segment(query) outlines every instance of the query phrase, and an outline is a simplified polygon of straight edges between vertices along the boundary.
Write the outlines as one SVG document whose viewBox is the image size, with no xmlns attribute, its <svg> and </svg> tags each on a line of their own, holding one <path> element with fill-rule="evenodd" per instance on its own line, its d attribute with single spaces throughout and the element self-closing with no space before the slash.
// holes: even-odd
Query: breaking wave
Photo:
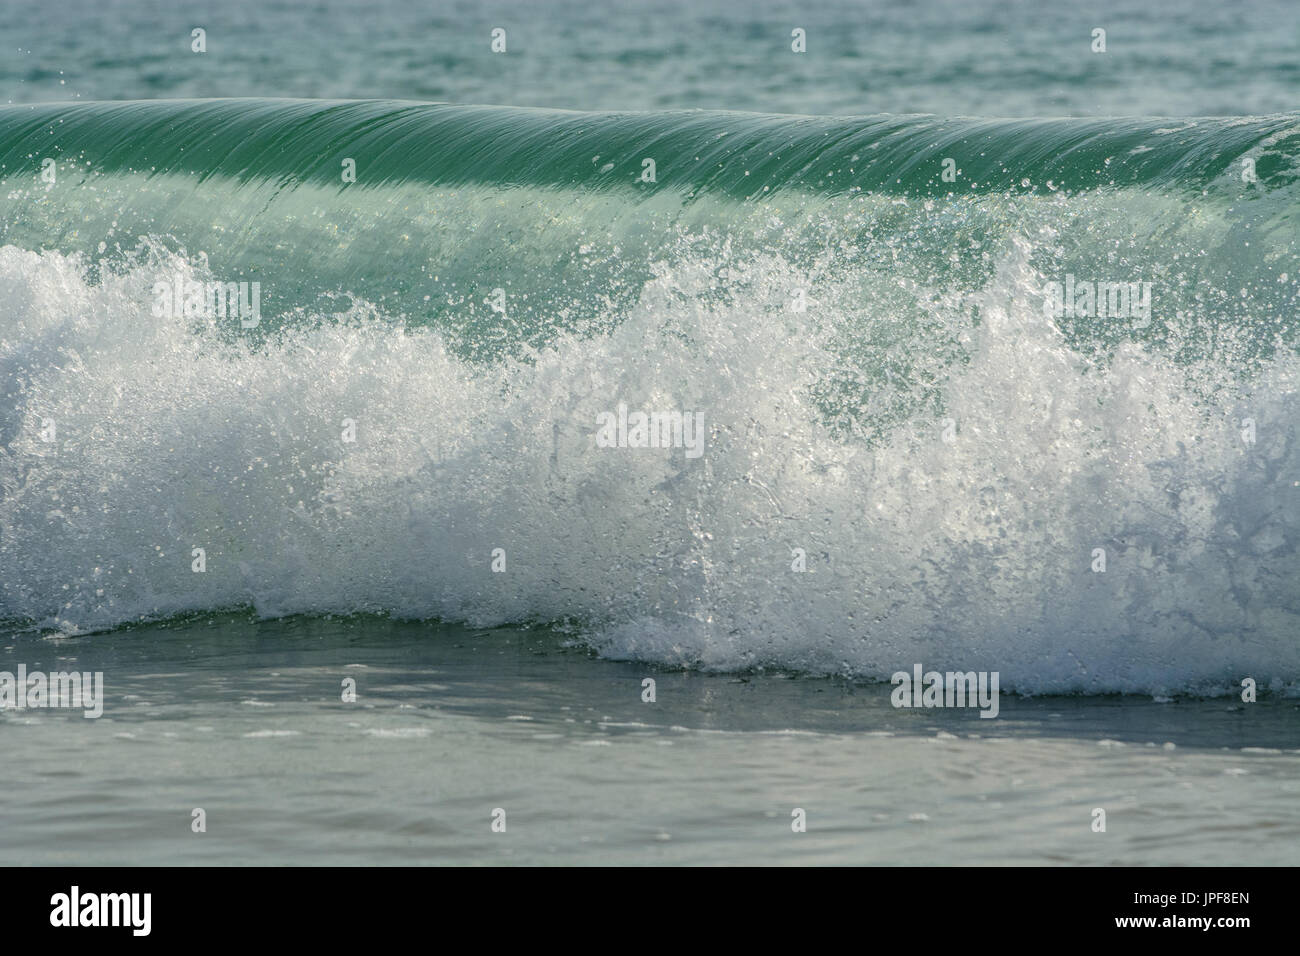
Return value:
<svg viewBox="0 0 1300 956">
<path fill-rule="evenodd" d="M 713 113 L 604 114 L 386 103 L 203 101 L 58 105 L 0 109 L 0 154 L 7 196 L 0 251 L 0 615 L 12 626 L 84 632 L 196 611 L 251 606 L 264 615 L 371 612 L 487 624 L 558 622 L 610 656 L 727 669 L 770 667 L 884 678 L 917 662 L 940 669 L 999 670 L 1003 687 L 1024 692 L 1221 692 L 1247 675 L 1278 690 L 1300 681 L 1300 514 L 1297 119 L 981 121 L 912 117 L 830 118 Z M 619 406 L 702 414 L 706 449 L 599 447 L 596 422 Z M 222 314 L 156 315 L 158 282 L 259 281 L 263 316 L 250 327 Z M 1149 310 L 1050 312 L 1047 288 L 1066 283 L 1149 288 Z"/>
</svg>

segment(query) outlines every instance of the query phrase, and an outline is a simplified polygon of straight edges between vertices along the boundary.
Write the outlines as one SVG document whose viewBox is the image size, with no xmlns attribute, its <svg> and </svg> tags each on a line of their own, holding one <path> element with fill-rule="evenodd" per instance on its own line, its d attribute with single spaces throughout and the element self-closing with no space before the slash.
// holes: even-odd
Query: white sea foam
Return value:
<svg viewBox="0 0 1300 956">
<path fill-rule="evenodd" d="M 612 333 L 564 336 L 528 361 L 470 364 L 433 330 L 402 330 L 363 307 L 251 349 L 210 319 L 161 319 L 151 315 L 150 287 L 160 268 L 207 276 L 164 255 L 91 284 L 79 259 L 0 248 L 0 613 L 72 633 L 202 609 L 250 605 L 263 614 L 369 611 L 488 624 L 570 620 L 607 656 L 730 668 L 764 665 L 883 678 L 920 660 L 939 670 L 997 670 L 1009 691 L 1223 691 L 1248 675 L 1268 689 L 1300 678 L 1296 411 L 1300 370 L 1292 357 L 1277 358 L 1244 388 L 1231 387 L 1228 368 L 1180 365 L 1131 343 L 1121 346 L 1103 371 L 1088 370 L 1041 311 L 1042 282 L 1023 243 L 1010 249 L 981 298 L 981 324 L 962 333 L 968 360 L 935 372 L 943 408 L 923 407 L 873 445 L 842 430 L 809 390 L 844 359 L 832 349 L 838 297 L 824 288 L 812 315 L 791 315 L 785 301 L 798 276 L 772 258 L 726 264 L 733 295 L 714 297 L 719 263 L 685 258 L 659 272 Z M 635 407 L 699 409 L 709 427 L 706 455 L 597 447 L 594 421 L 621 400 Z M 1258 421 L 1258 443 L 1244 444 L 1237 423 L 1246 415 Z M 805 551 L 807 572 L 792 572 L 792 548 Z M 205 549 L 206 571 L 192 572 L 192 548 Z M 1092 572 L 1094 548 L 1106 549 L 1106 572 Z M 491 571 L 494 548 L 505 549 L 505 573 Z M 343 419 L 356 422 L 356 442 L 342 441 Z M 42 441 L 42 421 L 56 423 L 56 441 Z"/>
</svg>

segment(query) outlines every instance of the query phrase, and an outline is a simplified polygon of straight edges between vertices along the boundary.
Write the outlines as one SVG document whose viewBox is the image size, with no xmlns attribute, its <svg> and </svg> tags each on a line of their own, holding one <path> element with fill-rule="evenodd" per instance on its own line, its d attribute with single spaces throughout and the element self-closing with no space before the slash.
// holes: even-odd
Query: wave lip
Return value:
<svg viewBox="0 0 1300 956">
<path fill-rule="evenodd" d="M 643 184 L 643 159 L 655 158 L 657 182 L 681 195 L 720 194 L 739 199 L 759 199 L 775 191 L 797 189 L 820 193 L 872 191 L 919 195 L 1019 190 L 1046 191 L 1213 182 L 1251 157 L 1260 183 L 1270 186 L 1294 184 L 1300 169 L 1300 114 L 1184 119 L 982 119 L 911 116 L 829 117 L 706 111 L 585 113 L 548 109 L 372 101 L 218 99 L 74 103 L 0 108 L 0 159 L 7 171 L 28 168 L 32 156 L 86 160 L 95 173 L 123 172 L 229 178 L 241 182 L 273 182 L 285 187 L 311 182 L 342 187 L 341 161 L 357 158 L 362 188 L 418 182 L 433 185 L 481 184 L 636 190 Z M 944 179 L 943 158 L 953 156 L 961 172 L 956 180 Z"/>
</svg>

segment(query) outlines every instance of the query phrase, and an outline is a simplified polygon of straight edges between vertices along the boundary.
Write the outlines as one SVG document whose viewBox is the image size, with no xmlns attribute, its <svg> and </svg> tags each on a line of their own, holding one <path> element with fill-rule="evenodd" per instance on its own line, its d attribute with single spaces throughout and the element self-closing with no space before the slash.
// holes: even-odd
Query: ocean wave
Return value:
<svg viewBox="0 0 1300 956">
<path fill-rule="evenodd" d="M 200 610 L 249 606 L 266 615 L 369 612 L 486 624 L 565 622 L 606 655 L 729 670 L 765 666 L 883 678 L 912 666 L 1000 671 L 1003 688 L 1027 692 L 1218 692 L 1247 676 L 1280 689 L 1300 680 L 1295 338 L 1294 117 L 1189 123 L 966 123 L 965 143 L 997 134 L 1011 185 L 942 193 L 916 170 L 889 184 L 884 165 L 865 163 L 861 188 L 822 188 L 823 174 L 904 129 L 942 171 L 944 122 L 668 114 L 617 117 L 443 107 L 215 102 L 0 110 L 9 195 L 0 281 L 0 617 L 73 634 Z M 261 280 L 268 320 L 251 328 L 216 314 L 156 315 L 157 284 Z M 625 407 L 702 415 L 705 449 L 602 447 L 599 421 Z M 1149 316 L 1048 315 L 1045 289 L 1068 280 L 1151 284 Z M 685 185 L 660 164 L 656 193 L 634 184 L 640 154 L 705 156 Z M 1045 173 L 1099 164 L 1111 180 L 1046 187 Z M 41 182 L 42 136 L 81 172 Z M 342 149 L 362 153 L 357 184 L 326 184 Z M 1256 157 L 1254 180 L 1237 175 L 1243 152 Z M 590 156 L 630 158 L 604 174 Z"/>
</svg>

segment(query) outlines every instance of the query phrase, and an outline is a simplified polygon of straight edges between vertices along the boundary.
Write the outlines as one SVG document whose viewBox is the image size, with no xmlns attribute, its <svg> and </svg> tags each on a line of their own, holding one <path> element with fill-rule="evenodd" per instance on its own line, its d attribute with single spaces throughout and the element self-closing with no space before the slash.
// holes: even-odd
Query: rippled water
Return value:
<svg viewBox="0 0 1300 956">
<path fill-rule="evenodd" d="M 2 101 L 249 96 L 385 98 L 576 109 L 717 109 L 814 114 L 927 113 L 981 116 L 1249 115 L 1293 110 L 1300 69 L 1295 53 L 1300 11 L 1290 0 L 1250 0 L 1229 4 L 1196 0 L 1074 3 L 1069 0 L 938 0 L 870 4 L 844 0 L 757 0 L 739 6 L 732 0 L 623 0 L 597 5 L 571 0 L 458 0 L 411 4 L 405 0 L 238 0 L 198 11 L 163 0 L 108 4 L 87 0 L 64 0 L 35 16 L 20 4 L 0 9 Z M 209 54 L 190 54 L 192 28 L 208 30 Z M 506 29 L 507 52 L 493 56 L 490 45 L 492 28 Z M 791 31 L 806 30 L 807 54 L 792 55 Z M 1107 53 L 1092 53 L 1092 30 L 1107 29 Z"/>
<path fill-rule="evenodd" d="M 778 674 L 706 675 L 594 660 L 549 631 L 477 631 L 367 619 L 292 619 L 269 623 L 224 617 L 119 632 L 112 644 L 94 639 L 18 640 L 0 653 L 0 670 L 27 664 L 104 671 L 108 701 L 100 720 L 50 711 L 0 716 L 6 762 L 26 769 L 9 780 L 0 810 L 0 863 L 435 864 L 837 863 L 842 864 L 1291 864 L 1300 830 L 1296 702 L 1157 701 L 1127 697 L 1003 699 L 999 720 L 980 720 L 974 711 L 898 711 L 889 705 L 890 686 Z M 207 833 L 190 832 L 193 808 L 207 811 Z M 1107 809 L 1106 833 L 1091 830 L 1095 807 Z M 356 680 L 357 702 L 340 701 L 346 677 Z M 656 702 L 641 701 L 644 678 L 656 679 Z M 795 808 L 806 811 L 807 833 L 790 829 Z M 493 810 L 505 809 L 506 831 L 491 832 Z"/>
</svg>

